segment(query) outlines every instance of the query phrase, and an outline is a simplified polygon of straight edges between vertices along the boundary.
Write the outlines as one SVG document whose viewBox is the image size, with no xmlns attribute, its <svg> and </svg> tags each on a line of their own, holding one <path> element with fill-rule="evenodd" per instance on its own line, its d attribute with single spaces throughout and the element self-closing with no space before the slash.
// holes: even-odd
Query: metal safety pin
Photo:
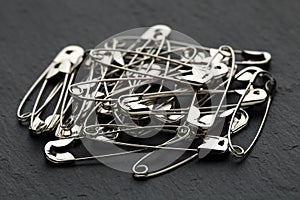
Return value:
<svg viewBox="0 0 300 200">
<path fill-rule="evenodd" d="M 123 109 L 123 110 L 133 114 L 149 114 L 149 112 L 162 112 L 166 111 L 173 112 L 183 112 L 188 111 L 188 108 L 173 109 L 161 110 L 156 110 L 152 109 L 148 111 L 138 111 L 135 113 L 134 105 L 138 106 L 139 105 L 143 106 L 143 102 L 147 102 L 152 101 L 159 98 L 166 97 L 173 97 L 174 95 L 179 96 L 184 96 L 191 95 L 193 92 L 179 90 L 177 91 L 169 91 L 157 93 L 137 93 L 129 95 L 122 95 L 117 99 L 110 99 L 110 101 L 117 101 L 118 106 Z M 264 89 L 254 88 L 249 90 L 246 95 L 242 103 L 242 106 L 246 106 L 258 104 L 263 102 L 266 100 L 267 94 Z M 200 90 L 195 94 L 204 94 L 208 93 L 209 94 L 224 93 L 224 90 Z M 226 93 L 233 93 L 241 95 L 246 91 L 243 89 L 236 89 L 234 90 L 230 90 Z M 200 110 L 217 108 L 219 106 L 205 106 L 207 107 L 200 106 L 199 108 Z M 223 108 L 234 107 L 237 104 L 228 104 L 220 106 Z M 94 99 L 101 101 L 101 99 Z M 128 103 L 131 106 L 127 106 Z"/>
<path fill-rule="evenodd" d="M 224 56 L 227 57 L 231 57 L 231 68 L 229 78 L 228 78 L 224 92 L 218 106 L 216 110 L 216 113 L 212 116 L 211 121 L 209 124 L 201 124 L 198 122 L 196 122 L 195 114 L 200 116 L 200 112 L 194 105 L 196 98 L 196 92 L 192 101 L 192 102 L 187 119 L 188 122 L 198 126 L 200 125 L 200 127 L 207 128 L 211 127 L 214 123 L 221 108 L 224 100 L 231 84 L 233 75 L 236 69 L 235 59 L 235 55 L 232 48 L 229 46 L 221 46 L 218 51 Z M 216 57 L 219 54 L 215 54 Z"/>
<path fill-rule="evenodd" d="M 267 72 L 257 67 L 249 67 L 244 69 L 235 75 L 238 80 L 250 81 L 248 85 L 240 99 L 235 108 L 225 111 L 226 116 L 231 115 L 231 119 L 229 127 L 228 133 L 225 137 L 209 136 L 204 139 L 204 143 L 198 147 L 199 152 L 198 154 L 201 158 L 203 156 L 199 154 L 203 149 L 211 150 L 215 151 L 216 150 L 223 152 L 229 150 L 234 156 L 238 157 L 242 157 L 246 155 L 252 148 L 256 141 L 259 136 L 266 119 L 267 114 L 269 109 L 272 94 L 275 89 L 275 81 L 271 75 Z M 266 76 L 269 80 L 265 83 L 265 88 L 268 94 L 268 99 L 266 109 L 261 124 L 257 133 L 255 137 L 249 146 L 246 150 L 240 146 L 232 144 L 231 139 L 232 134 L 239 132 L 243 128 L 247 125 L 249 118 L 248 114 L 240 108 L 247 94 L 247 90 L 249 91 L 250 87 L 258 75 Z M 237 118 L 238 111 L 243 111 L 240 119 Z M 250 73 L 250 71 L 254 71 L 254 73 Z M 223 113 L 220 115 L 224 115 Z"/>
<path fill-rule="evenodd" d="M 26 115 L 28 119 L 30 115 L 30 128 L 37 133 L 39 133 L 43 131 L 49 127 L 53 128 L 57 122 L 55 122 L 59 117 L 55 113 L 60 103 L 62 97 L 65 92 L 66 84 L 67 84 L 68 76 L 77 65 L 82 61 L 82 57 L 84 53 L 83 48 L 76 46 L 68 46 L 61 51 L 47 68 L 38 79 L 32 86 L 22 100 L 18 109 L 17 115 L 24 119 L 24 116 L 21 116 L 20 113 L 22 107 L 27 99 L 39 83 L 44 80 L 37 96 L 31 113 Z M 45 101 L 39 109 L 37 107 L 45 89 L 48 83 L 48 80 L 60 73 L 64 73 L 66 74 L 65 78 L 63 82 L 59 82 L 53 89 L 48 96 Z M 45 121 L 41 120 L 39 116 L 45 106 L 50 102 L 60 89 L 62 86 L 62 88 L 58 104 L 54 110 L 53 114 L 47 117 Z"/>
<path fill-rule="evenodd" d="M 65 74 L 63 82 L 63 86 L 57 103 L 53 111 L 53 114 L 47 117 L 45 121 L 43 122 L 39 119 L 39 115 L 35 116 L 31 115 L 31 128 L 34 132 L 38 133 L 47 131 L 51 131 L 55 129 L 57 125 L 59 120 L 62 116 L 56 114 L 63 101 L 64 104 L 68 94 L 67 86 L 69 85 L 69 81 L 72 81 L 74 77 L 74 70 L 83 61 L 84 51 L 81 47 L 77 46 L 69 46 L 65 48 L 58 54 L 50 65 L 50 70 L 47 74 L 44 81 L 33 108 L 33 113 L 35 113 L 35 109 L 39 102 L 45 88 L 49 80 L 54 77 L 60 73 Z M 38 119 L 38 125 L 34 124 L 36 119 Z M 61 109 L 64 110 L 64 105 L 63 105 Z M 71 79 L 68 78 L 71 73 Z"/>
<path fill-rule="evenodd" d="M 109 157 L 135 153 L 147 150 L 148 149 L 160 149 L 180 151 L 188 151 L 197 152 L 197 149 L 180 148 L 172 147 L 166 147 L 162 145 L 152 146 L 154 145 L 143 145 L 130 143 L 118 142 L 101 136 L 91 138 L 89 137 L 84 137 L 70 138 L 51 141 L 47 143 L 44 148 L 44 152 L 46 157 L 50 162 L 58 164 L 70 163 L 75 161 L 92 159 Z M 70 149 L 75 142 L 81 139 L 90 139 L 98 142 L 102 142 L 109 143 L 117 145 L 141 148 L 141 149 L 134 150 L 122 152 L 107 154 L 91 156 L 81 157 L 76 157 L 66 149 Z M 167 142 L 164 144 L 171 144 L 183 139 L 185 137 L 180 137 L 175 140 L 174 139 Z"/>
<path fill-rule="evenodd" d="M 52 163 L 57 164 L 68 164 L 72 163 L 76 161 L 90 160 L 93 159 L 111 157 L 116 156 L 120 156 L 139 152 L 144 151 L 144 149 L 140 149 L 136 150 L 119 152 L 116 153 L 106 154 L 101 155 L 76 157 L 70 152 L 67 150 L 70 149 L 72 145 L 73 146 L 76 141 L 77 140 L 82 139 L 84 138 L 69 138 L 65 139 L 62 139 L 48 142 L 44 147 L 44 151 L 46 159 Z M 63 149 L 64 151 L 61 150 Z"/>
<path fill-rule="evenodd" d="M 235 48 L 234 52 L 235 54 L 239 54 L 246 60 L 236 60 L 236 64 L 241 65 L 266 65 L 270 63 L 271 59 L 271 55 L 269 52 L 263 51 L 244 50 L 236 50 Z M 198 45 L 188 44 L 197 48 L 210 52 L 211 55 L 214 55 L 217 50 L 218 49 L 202 46 Z M 182 42 L 170 40 L 171 43 L 182 45 L 187 45 L 187 44 Z"/>
<path fill-rule="evenodd" d="M 17 115 L 20 121 L 27 121 L 32 115 L 32 112 L 28 112 L 21 114 L 21 111 L 25 103 L 29 97 L 40 83 L 41 83 L 42 80 L 49 78 L 49 77 L 50 74 L 54 75 L 55 67 L 59 67 L 57 65 L 61 58 L 63 51 L 70 53 L 69 49 L 67 49 L 65 48 L 64 50 L 60 52 L 54 60 L 40 76 L 33 84 L 27 92 L 21 101 L 18 107 L 17 111 Z M 35 109 L 36 110 L 33 114 L 34 115 L 35 115 L 41 112 L 44 107 L 49 103 L 60 89 L 60 88 L 62 85 L 62 83 L 58 83 L 53 89 L 48 96 L 45 101 L 40 107 Z M 73 62 L 78 62 L 73 59 L 75 58 L 72 58 Z M 45 85 L 45 83 L 42 84 Z M 42 88 L 44 87 L 43 85 Z"/>
<path fill-rule="evenodd" d="M 275 91 L 276 83 L 275 79 L 272 77 L 270 73 L 257 67 L 248 67 L 236 74 L 236 78 L 242 80 L 248 80 L 249 82 L 246 88 L 246 91 L 248 91 L 258 76 L 265 77 L 269 79 L 265 84 L 265 88 L 268 94 L 268 99 L 266 104 L 265 111 L 258 130 L 250 145 L 245 149 L 240 146 L 236 145 L 233 145 L 231 139 L 231 135 L 234 131 L 232 129 L 234 121 L 234 117 L 236 116 L 237 112 L 241 105 L 241 103 L 245 97 L 247 93 L 247 92 L 244 93 L 237 104 L 236 108 L 235 108 L 231 118 L 229 127 L 227 135 L 230 153 L 231 152 L 234 156 L 239 157 L 243 157 L 252 149 L 258 138 L 259 137 L 266 120 L 267 116 L 270 106 L 274 91 Z M 253 73 L 250 72 L 252 71 Z"/>
<path fill-rule="evenodd" d="M 208 135 L 203 138 L 203 143 L 197 147 L 197 153 L 194 153 L 183 160 L 175 163 L 172 163 L 171 165 L 161 169 L 150 172 L 148 166 L 144 164 L 140 164 L 140 160 L 138 164 L 136 163 L 133 167 L 134 177 L 139 178 L 147 178 L 155 176 L 160 175 L 174 169 L 191 161 L 198 157 L 200 159 L 207 155 L 209 153 L 218 154 L 222 154 L 228 151 L 228 138 L 216 136 Z M 139 169 L 143 169 L 142 171 Z"/>
<path fill-rule="evenodd" d="M 234 49 L 234 53 L 236 54 L 240 54 L 245 60 L 236 60 L 236 64 L 241 65 L 265 65 L 270 63 L 271 59 L 271 55 L 269 52 L 263 51 L 244 50 L 240 50 Z M 171 44 L 174 44 L 182 46 L 192 46 L 198 49 L 204 50 L 208 52 L 213 51 L 211 52 L 215 52 L 218 49 L 203 46 L 182 42 L 171 40 L 169 40 Z M 137 36 L 120 36 L 116 38 L 123 40 L 126 39 L 134 40 L 138 38 Z"/>
</svg>

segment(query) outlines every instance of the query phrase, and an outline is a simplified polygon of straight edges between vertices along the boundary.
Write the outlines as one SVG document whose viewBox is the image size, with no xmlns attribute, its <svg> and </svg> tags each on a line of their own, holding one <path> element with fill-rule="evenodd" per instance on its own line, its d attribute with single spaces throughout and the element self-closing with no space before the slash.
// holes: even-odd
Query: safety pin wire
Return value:
<svg viewBox="0 0 300 200">
<path fill-rule="evenodd" d="M 139 51 L 141 51 L 153 40 L 149 39 L 148 39 L 143 45 Z M 131 67 L 129 66 L 133 65 L 134 61 L 138 55 L 139 54 L 135 54 L 133 58 L 130 61 L 127 67 Z M 111 92 L 115 91 L 115 88 L 116 90 L 118 83 L 119 85 L 119 81 L 117 81 L 114 86 L 112 90 L 111 91 Z M 133 44 L 135 45 L 130 46 L 132 47 L 128 49 L 130 49 L 134 47 L 137 43 L 140 38 Z M 124 74 L 125 76 L 125 71 L 123 71 L 122 76 L 121 74 L 120 78 L 123 78 Z M 131 82 L 129 80 L 129 85 L 132 86 Z M 128 52 L 123 52 L 123 54 L 125 54 Z M 107 47 L 106 49 L 108 49 Z M 92 52 L 91 53 L 92 55 Z"/>
<path fill-rule="evenodd" d="M 80 120 L 85 114 L 84 115 L 85 110 L 87 110 L 89 106 L 86 99 L 83 99 L 83 101 L 81 105 L 81 107 L 78 113 L 76 114 L 75 115 L 73 111 L 72 117 L 74 118 L 72 122 L 73 124 L 71 125 L 79 125 L 80 128 L 83 125 L 80 125 Z M 96 65 L 93 63 L 91 63 L 91 65 L 88 77 L 87 78 L 86 77 L 87 81 L 91 80 L 94 74 L 95 69 Z M 70 89 L 72 85 L 70 80 L 70 85 L 69 85 L 67 90 L 69 94 L 72 94 L 72 90 Z M 74 100 L 74 95 L 69 98 L 71 98 L 69 102 L 70 103 L 72 103 Z M 89 92 L 91 88 L 87 88 L 87 93 L 89 93 Z M 63 127 L 65 126 L 61 124 L 61 127 Z M 67 109 L 65 111 L 68 109 L 70 104 L 67 107 Z M 104 72 L 101 74 L 105 73 L 107 72 Z M 68 128 L 68 126 L 65 127 Z M 69 128 L 70 130 L 70 127 Z"/>
<path fill-rule="evenodd" d="M 184 148 L 172 147 L 166 147 L 163 145 L 172 144 L 173 144 L 184 139 L 184 137 L 180 137 L 175 139 L 173 138 L 162 144 L 154 146 L 152 145 L 146 145 L 131 143 L 120 142 L 112 140 L 106 138 L 101 139 L 102 136 L 98 137 L 95 137 L 97 138 L 91 137 L 86 137 L 86 138 L 97 141 L 103 142 L 105 143 L 109 143 L 122 146 L 133 147 L 151 149 L 162 149 L 169 150 L 184 151 L 188 151 L 197 152 L 197 149 Z"/>
<path fill-rule="evenodd" d="M 159 54 L 161 51 L 163 47 L 165 41 L 166 43 L 167 49 L 170 50 L 170 46 L 168 40 L 167 41 L 165 37 L 164 36 L 163 40 L 162 40 L 158 50 L 155 55 L 159 55 Z M 167 74 L 169 69 L 170 62 L 168 61 L 167 60 L 166 65 L 165 72 L 163 76 L 166 77 Z M 148 73 L 150 69 L 150 68 L 153 64 L 155 60 L 153 58 L 152 60 L 146 71 L 146 73 Z M 159 93 L 162 89 L 164 84 L 164 80 L 161 81 L 160 89 L 159 87 L 158 91 Z M 168 59 L 170 59 L 170 55 L 168 55 Z"/>
<path fill-rule="evenodd" d="M 59 83 L 55 85 L 55 86 L 47 97 L 44 102 L 37 110 L 34 114 L 36 115 L 41 112 L 51 101 L 60 89 L 61 89 L 63 82 L 59 82 Z M 19 120 L 22 121 L 27 121 L 30 117 L 32 113 L 33 112 L 29 112 L 21 114 L 20 115 L 21 107 L 22 109 L 24 103 L 22 102 L 21 102 L 18 108 L 17 115 Z"/>
<path fill-rule="evenodd" d="M 74 98 L 70 97 L 69 102 L 66 107 L 66 103 L 67 99 L 69 96 L 68 89 L 73 81 L 76 74 L 75 70 L 71 75 L 70 80 L 69 78 L 68 84 L 66 83 L 67 81 L 66 82 L 67 77 L 65 77 L 65 85 L 64 83 L 63 88 L 62 90 L 64 94 L 64 95 L 61 107 L 60 116 L 60 127 L 65 128 L 69 126 L 65 124 L 64 125 L 63 120 L 64 116 L 67 111 L 71 105 L 73 101 L 73 99 Z"/>
<path fill-rule="evenodd" d="M 38 105 L 39 102 L 44 90 L 46 85 L 47 85 L 48 80 L 47 79 L 45 80 L 44 81 L 38 94 L 35 102 L 33 107 L 31 116 L 30 121 L 31 128 L 35 128 L 33 127 L 32 127 L 34 123 L 35 116 L 34 114 L 36 113 L 36 109 Z"/>
<path fill-rule="evenodd" d="M 133 61 L 132 59 L 128 65 L 132 64 L 136 64 L 131 61 Z M 91 54 L 93 57 L 93 51 L 91 49 Z M 138 60 L 140 61 L 136 61 L 138 62 L 142 61 L 141 60 Z M 134 55 L 137 56 L 137 54 Z M 154 55 L 152 54 L 150 54 L 150 55 Z M 165 53 L 167 52 L 162 52 Z M 147 57 L 146 59 L 148 59 Z M 144 61 L 143 59 L 142 62 L 143 61 Z M 193 54 L 193 56 L 194 56 L 194 55 Z M 134 56 L 134 58 L 135 58 L 135 57 Z M 153 59 L 152 58 L 152 60 L 153 60 Z M 169 60 L 170 60 L 170 59 L 169 58 Z M 179 65 L 179 67 L 180 67 L 180 66 Z M 149 55 L 149 54 L 148 54 L 148 55 Z"/>
<path fill-rule="evenodd" d="M 48 66 L 35 82 L 33 84 L 22 99 L 18 107 L 17 112 L 17 117 L 22 121 L 27 120 L 32 114 L 31 112 L 27 113 L 25 113 L 21 114 L 21 111 L 26 101 L 31 94 L 35 89 L 37 86 L 44 78 L 50 70 L 53 67 L 49 66 Z M 46 102 L 50 101 L 50 99 L 49 98 Z M 46 104 L 48 103 L 43 103 Z M 34 114 L 36 114 L 35 112 Z"/>
<path fill-rule="evenodd" d="M 62 128 L 65 128 L 65 125 L 63 123 L 63 119 L 67 110 L 68 110 L 71 105 L 73 101 L 72 96 L 70 99 L 66 107 L 66 102 L 69 95 L 68 91 L 67 87 L 68 88 L 73 81 L 75 76 L 77 72 L 77 67 L 82 63 L 84 59 L 81 59 L 81 61 L 77 63 L 73 64 L 71 64 L 69 72 L 64 72 L 64 81 L 60 83 L 62 83 L 62 88 L 60 93 L 59 98 L 53 111 L 52 118 L 51 116 L 50 122 L 47 122 L 43 128 L 44 131 L 53 130 L 58 122 Z M 37 105 L 40 100 L 40 98 L 48 81 L 48 79 L 46 79 L 40 91 L 36 100 L 36 103 L 33 110 L 35 110 Z M 60 106 L 61 110 L 60 115 L 57 113 Z M 31 122 L 32 124 L 33 122 L 33 117 L 32 115 Z"/>
</svg>

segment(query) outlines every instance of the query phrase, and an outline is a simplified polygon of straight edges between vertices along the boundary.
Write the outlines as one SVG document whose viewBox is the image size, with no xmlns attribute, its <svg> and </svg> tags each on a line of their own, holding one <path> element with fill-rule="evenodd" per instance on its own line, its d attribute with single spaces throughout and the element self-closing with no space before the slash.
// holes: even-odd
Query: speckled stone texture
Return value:
<svg viewBox="0 0 300 200">
<path fill-rule="evenodd" d="M 300 64 L 300 19 L 299 15 L 300 1 L 296 0 L 277 1 L 273 0 L 258 0 L 244 1 L 236 0 L 202 1 L 198 0 L 190 1 L 161 0 L 141 1 L 128 0 L 124 1 L 111 0 L 101 1 L 64 0 L 66 1 L 0 0 L 0 91 L 1 113 L 0 128 L 1 132 L 0 143 L 0 199 L 167 199 L 300 199 L 299 190 L 299 156 Z M 155 25 L 160 23 L 166 24 L 178 31 L 185 33 L 204 45 L 216 47 L 222 44 L 231 44 L 234 48 L 247 49 L 257 49 L 270 51 L 273 57 L 270 70 L 278 80 L 278 89 L 264 131 L 255 147 L 248 158 L 241 163 L 230 157 L 224 160 L 193 161 L 167 174 L 145 181 L 134 180 L 131 175 L 113 170 L 101 164 L 85 165 L 70 167 L 54 167 L 47 164 L 42 153 L 46 139 L 31 137 L 26 128 L 19 125 L 15 114 L 17 106 L 25 92 L 61 48 L 70 44 L 77 44 L 89 49 L 111 35 L 132 28 Z"/>
</svg>

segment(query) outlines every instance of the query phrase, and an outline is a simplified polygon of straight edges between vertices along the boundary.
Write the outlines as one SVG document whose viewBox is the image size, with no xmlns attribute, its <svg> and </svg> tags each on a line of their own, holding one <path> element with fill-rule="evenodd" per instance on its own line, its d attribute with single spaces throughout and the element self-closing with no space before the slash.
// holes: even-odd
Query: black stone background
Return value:
<svg viewBox="0 0 300 200">
<path fill-rule="evenodd" d="M 93 1 L 67 0 L 59 1 L 49 0 L 43 1 L 35 0 L 0 0 L 0 87 L 1 91 L 0 100 L 1 109 L 0 132 L 0 199 L 299 199 L 299 146 L 300 72 L 300 16 L 300 0 L 267 0 L 261 1 L 257 0 L 245 1 L 236 0 L 204 1 L 197 0 L 191 1 L 160 0 L 142 1 L 127 0 L 121 1 Z M 25 92 L 61 48 L 70 44 L 77 44 L 89 49 L 111 35 L 132 28 L 155 25 L 160 23 L 166 24 L 178 31 L 185 33 L 206 46 L 217 47 L 222 44 L 231 44 L 234 48 L 247 49 L 257 49 L 270 51 L 273 57 L 270 70 L 278 80 L 278 89 L 264 131 L 255 147 L 247 159 L 240 163 L 231 158 L 219 161 L 193 161 L 167 174 L 144 181 L 137 181 L 128 174 L 116 171 L 101 164 L 69 167 L 51 167 L 44 161 L 43 148 L 46 141 L 30 137 L 26 128 L 19 125 L 15 114 L 17 106 Z"/>
</svg>

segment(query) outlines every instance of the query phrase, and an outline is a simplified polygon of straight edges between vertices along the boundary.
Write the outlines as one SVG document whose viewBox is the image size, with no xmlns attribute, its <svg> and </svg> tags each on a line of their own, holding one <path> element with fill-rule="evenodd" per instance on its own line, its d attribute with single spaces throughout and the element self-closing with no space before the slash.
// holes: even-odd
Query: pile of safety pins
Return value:
<svg viewBox="0 0 300 200">
<path fill-rule="evenodd" d="M 123 35 L 110 38 L 94 49 L 85 50 L 78 46 L 69 46 L 63 49 L 35 82 L 23 98 L 17 110 L 17 116 L 22 123 L 27 125 L 33 134 L 53 134 L 57 139 L 47 143 L 44 148 L 46 159 L 57 164 L 92 159 L 114 159 L 120 162 L 132 161 L 131 170 L 135 177 L 149 177 L 160 174 L 179 166 L 197 157 L 202 158 L 209 154 L 223 154 L 227 152 L 236 157 L 243 157 L 247 155 L 259 137 L 266 119 L 275 87 L 275 81 L 271 74 L 263 68 L 267 66 L 271 59 L 271 55 L 266 52 L 242 50 L 235 50 L 226 44 L 216 49 L 210 48 L 173 39 L 171 29 L 164 25 L 155 25 L 139 35 Z M 253 137 L 247 148 L 232 143 L 232 137 L 243 131 L 254 132 Z M 257 107 L 264 112 L 255 113 L 252 117 L 260 117 L 259 127 L 245 130 L 250 120 L 248 112 L 253 112 L 252 107 Z M 90 154 L 85 156 L 78 156 L 71 152 L 72 148 L 76 148 L 76 143 L 84 145 Z M 29 112 L 22 113 L 23 108 L 33 97 L 35 100 Z M 131 155 L 135 155 L 134 159 L 127 159 Z M 127 157 L 123 161 L 120 157 Z M 98 149 L 93 151 L 90 147 Z"/>
</svg>

